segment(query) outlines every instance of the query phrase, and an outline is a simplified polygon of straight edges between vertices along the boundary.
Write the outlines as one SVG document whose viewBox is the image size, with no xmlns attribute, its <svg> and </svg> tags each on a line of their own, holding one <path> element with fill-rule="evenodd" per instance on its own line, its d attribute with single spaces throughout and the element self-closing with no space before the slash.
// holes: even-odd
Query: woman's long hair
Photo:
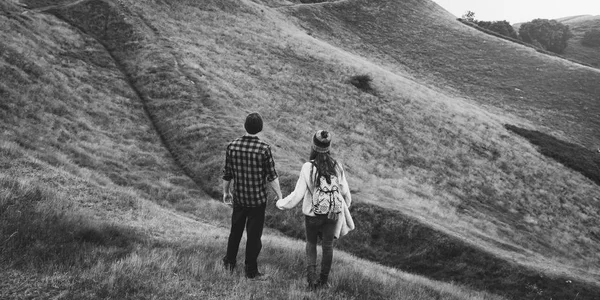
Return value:
<svg viewBox="0 0 600 300">
<path fill-rule="evenodd" d="M 324 175 L 329 185 L 331 182 L 331 176 L 337 176 L 338 172 L 341 171 L 338 164 L 336 160 L 331 157 L 330 152 L 321 153 L 316 151 L 312 148 L 310 155 L 310 160 L 316 169 L 316 174 L 313 174 L 314 168 L 311 171 L 311 177 L 314 181 L 314 187 L 319 186 L 320 177 Z"/>
</svg>

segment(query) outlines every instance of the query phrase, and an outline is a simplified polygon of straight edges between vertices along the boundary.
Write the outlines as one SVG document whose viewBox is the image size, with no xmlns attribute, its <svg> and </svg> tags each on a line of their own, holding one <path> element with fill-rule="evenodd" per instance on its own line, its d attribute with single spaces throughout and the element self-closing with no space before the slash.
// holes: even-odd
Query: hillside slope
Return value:
<svg viewBox="0 0 600 300">
<path fill-rule="evenodd" d="M 261 261 L 266 271 L 274 275 L 270 282 L 258 283 L 242 279 L 241 270 L 232 275 L 221 269 L 220 259 L 226 243 L 229 208 L 211 199 L 187 176 L 172 153 L 174 148 L 165 144 L 134 82 L 106 45 L 52 15 L 22 8 L 7 2 L 0 2 L 0 71 L 0 138 L 0 299 L 250 299 L 252 293 L 260 299 L 334 299 L 370 297 L 376 299 L 502 299 L 495 296 L 410 275 L 341 253 L 337 253 L 331 291 L 306 292 L 302 274 L 303 244 L 267 230 L 264 240 L 265 250 Z M 100 1 L 88 1 L 100 12 L 112 4 Z M 53 9 L 66 9 L 72 6 L 60 6 Z"/>
<path fill-rule="evenodd" d="M 589 146 L 598 145 L 598 103 L 600 73 L 596 70 L 575 65 L 566 61 L 540 54 L 528 48 L 486 35 L 461 24 L 432 1 L 345 1 L 318 6 L 310 5 L 280 9 L 302 20 L 300 24 L 314 36 L 354 53 L 363 55 L 389 69 L 408 74 L 436 86 L 441 90 L 453 90 L 479 104 L 498 106 L 506 111 L 523 117 L 521 121 L 505 119 L 501 122 L 524 122 L 547 128 L 562 137 L 579 141 Z M 481 194 L 475 196 L 481 203 L 481 196 L 488 194 L 491 200 L 483 205 L 492 205 L 489 209 L 510 212 L 506 204 L 494 205 L 504 193 L 500 185 L 516 181 L 503 176 L 512 173 L 495 160 L 492 152 L 482 157 L 491 166 L 489 171 L 495 178 L 489 182 L 492 195 L 477 187 L 460 185 L 464 189 L 480 190 Z M 528 150 L 511 148 L 519 143 L 513 142 L 505 149 L 500 149 L 498 144 L 507 138 L 499 131 L 497 137 L 479 132 L 468 138 L 470 144 L 486 135 L 483 149 L 496 150 L 498 156 L 526 154 Z M 527 184 L 527 190 L 534 193 L 550 188 L 553 175 L 547 174 L 551 177 L 541 178 L 538 174 L 535 185 Z M 539 194 L 527 201 L 545 201 L 549 204 L 565 201 Z M 482 173 L 485 166 L 478 164 L 474 178 L 487 177 Z M 509 195 L 511 205 L 526 196 L 518 194 Z M 595 211 L 594 196 L 584 196 L 577 199 L 591 199 L 589 211 Z M 439 174 L 457 167 L 445 166 L 433 174 Z M 435 136 L 438 144 L 431 147 L 442 148 L 444 141 Z M 530 160 L 523 165 L 530 169 L 537 166 Z M 590 185 L 588 190 L 594 194 L 598 192 L 597 186 Z M 437 99 L 427 99 L 433 106 L 442 96 Z M 535 217 L 545 213 L 537 211 L 530 214 Z M 571 199 L 578 205 L 585 201 Z M 569 223 L 578 217 L 565 218 Z M 547 169 L 549 164 L 544 161 L 542 168 Z M 456 173 L 464 176 L 465 172 L 461 170 Z M 463 123 L 456 126 L 470 126 Z M 557 190 L 554 195 L 563 193 Z M 455 113 L 450 109 L 447 114 Z"/>
<path fill-rule="evenodd" d="M 509 282 L 519 286 L 519 292 L 533 299 L 537 290 L 530 288 L 540 281 L 559 292 L 568 290 L 570 297 L 583 290 L 580 298 L 592 299 L 598 280 L 599 221 L 597 207 L 600 196 L 597 186 L 579 174 L 540 155 L 530 144 L 504 130 L 504 122 L 517 122 L 532 126 L 535 122 L 487 112 L 474 102 L 457 96 L 483 90 L 492 77 L 460 75 L 475 81 L 448 91 L 445 85 L 453 82 L 449 71 L 462 67 L 441 56 L 443 43 L 434 35 L 421 39 L 431 53 L 397 56 L 383 41 L 397 41 L 398 30 L 384 27 L 385 18 L 414 23 L 413 31 L 424 30 L 417 21 L 387 14 L 408 11 L 424 20 L 438 19 L 445 35 L 457 35 L 469 40 L 478 35 L 453 23 L 438 7 L 427 1 L 387 2 L 344 1 L 330 4 L 292 6 L 278 10 L 251 1 L 108 1 L 92 0 L 46 10 L 94 41 L 110 58 L 132 97 L 138 100 L 167 150 L 164 154 L 173 158 L 172 166 L 194 181 L 168 182 L 138 177 L 149 185 L 156 201 L 173 196 L 173 203 L 205 219 L 211 212 L 191 203 L 199 197 L 189 194 L 197 185 L 211 197 L 219 198 L 223 148 L 227 141 L 243 133 L 241 121 L 249 111 L 260 111 L 267 121 L 262 137 L 272 144 L 285 191 L 292 189 L 300 164 L 306 160 L 312 134 L 316 128 L 327 128 L 335 132 L 335 155 L 346 164 L 358 207 L 368 211 L 356 217 L 365 224 L 383 215 L 369 215 L 382 207 L 392 212 L 380 221 L 394 226 L 408 216 L 414 220 L 402 228 L 410 240 L 414 228 L 437 239 L 415 242 L 412 254 L 431 253 L 448 245 L 466 247 L 471 251 L 454 251 L 449 255 L 463 259 L 454 271 L 461 274 L 477 254 L 490 253 L 517 273 L 533 271 L 551 278 Z M 385 242 L 377 238 L 378 227 L 357 229 L 357 243 L 377 245 Z M 372 75 L 374 92 L 366 93 L 349 84 L 353 75 Z M 596 78 L 588 70 L 564 68 L 563 62 L 542 58 L 550 71 L 569 70 Z M 532 80 L 527 90 L 538 101 L 546 83 Z M 310 33 L 290 22 L 289 14 L 303 18 Z M 466 43 L 452 51 L 457 55 L 479 45 Z M 353 16 L 367 21 L 360 23 L 339 21 Z M 585 97 L 596 87 L 583 82 Z M 505 274 L 499 271 L 487 280 L 497 281 Z M 492 92 L 481 99 L 503 100 Z M 580 285 L 570 290 L 564 277 Z M 590 134 L 583 134 L 572 139 L 590 140 Z M 56 99 L 71 93 L 72 88 L 57 94 Z M 105 183 L 110 188 L 118 182 L 118 177 Z M 27 1 L 31 7 L 48 1 Z M 110 134 L 122 128 L 111 123 Z M 516 52 L 539 57 L 518 47 Z M 269 211 L 271 221 L 282 215 Z M 465 280 L 475 280 L 479 274 L 469 274 Z M 505 285 L 497 285 L 495 291 L 507 290 Z M 15 23 L 24 18 L 13 13 Z M 176 189 L 166 193 L 162 185 Z M 52 138 L 58 133 L 51 131 L 45 134 Z M 144 167 L 153 166 L 153 160 L 148 160 Z M 506 72 L 519 65 L 501 68 Z M 518 112 L 524 105 L 509 110 Z M 98 166 L 109 165 L 100 159 Z M 379 38 L 369 39 L 375 31 Z M 476 288 L 488 288 L 485 282 Z"/>
<path fill-rule="evenodd" d="M 462 24 L 433 2 L 425 0 L 397 1 L 343 1 L 336 4 L 323 4 L 322 8 L 308 5 L 282 9 L 303 20 L 302 24 L 316 36 L 331 42 L 340 47 L 368 57 L 383 65 L 395 68 L 409 68 L 415 76 L 441 88 L 450 88 L 479 103 L 493 105 L 530 120 L 541 126 L 546 126 L 552 132 L 590 148 L 597 148 L 600 144 L 600 139 L 595 132 L 600 125 L 597 116 L 600 112 L 598 101 L 600 89 L 597 84 L 600 74 L 597 70 L 579 66 L 566 61 L 541 54 L 532 49 L 487 35 Z"/>
<path fill-rule="evenodd" d="M 564 56 L 587 63 L 593 66 L 600 68 L 600 49 L 596 48 L 586 47 L 581 44 L 581 40 L 586 32 L 593 29 L 600 30 L 600 15 L 595 16 L 589 15 L 582 16 L 576 16 L 558 19 L 558 21 L 569 26 L 574 36 L 568 42 L 568 46 L 565 51 Z"/>
</svg>

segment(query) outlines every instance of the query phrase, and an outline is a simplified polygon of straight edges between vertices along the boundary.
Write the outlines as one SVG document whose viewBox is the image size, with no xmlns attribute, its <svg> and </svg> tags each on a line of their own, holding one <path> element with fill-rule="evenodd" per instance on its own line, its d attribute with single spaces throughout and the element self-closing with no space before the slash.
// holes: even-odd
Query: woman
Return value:
<svg viewBox="0 0 600 300">
<path fill-rule="evenodd" d="M 290 195 L 276 202 L 277 207 L 282 210 L 294 208 L 299 202 L 303 201 L 302 211 L 305 216 L 306 249 L 307 265 L 307 280 L 310 289 L 328 286 L 328 278 L 331 267 L 333 255 L 333 242 L 336 231 L 340 231 L 340 223 L 345 221 L 344 213 L 351 204 L 351 197 L 347 181 L 342 167 L 330 154 L 331 133 L 319 129 L 313 137 L 313 143 L 309 161 L 303 165 L 300 175 L 294 190 Z M 339 202 L 342 204 L 341 213 L 336 213 L 341 210 L 333 204 L 329 213 L 323 211 L 324 205 L 315 204 L 324 184 L 330 187 L 336 186 L 338 200 L 340 194 L 343 199 Z M 318 236 L 322 236 L 322 257 L 320 275 L 318 280 L 316 279 L 317 243 Z"/>
</svg>

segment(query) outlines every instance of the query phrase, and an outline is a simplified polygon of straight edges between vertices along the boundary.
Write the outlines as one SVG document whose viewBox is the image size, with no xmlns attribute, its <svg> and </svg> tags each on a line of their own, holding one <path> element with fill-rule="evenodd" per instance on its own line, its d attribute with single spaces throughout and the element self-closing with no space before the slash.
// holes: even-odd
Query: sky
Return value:
<svg viewBox="0 0 600 300">
<path fill-rule="evenodd" d="M 432 0 L 457 17 L 464 15 L 467 11 L 471 11 L 475 13 L 475 19 L 485 21 L 498 21 L 505 20 L 512 24 L 517 23 L 527 22 L 537 18 L 548 19 L 553 19 L 579 15 L 600 15 L 600 0 Z"/>
</svg>

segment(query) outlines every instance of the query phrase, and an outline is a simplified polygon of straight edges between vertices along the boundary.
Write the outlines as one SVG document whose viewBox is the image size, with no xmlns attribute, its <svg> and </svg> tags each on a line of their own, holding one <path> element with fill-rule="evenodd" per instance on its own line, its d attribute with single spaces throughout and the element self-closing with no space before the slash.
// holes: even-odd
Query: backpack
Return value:
<svg viewBox="0 0 600 300">
<path fill-rule="evenodd" d="M 342 210 L 342 202 L 344 200 L 339 190 L 339 186 L 338 177 L 331 175 L 331 183 L 327 183 L 326 177 L 322 176 L 319 179 L 319 186 L 317 186 L 313 194 L 312 203 L 313 212 L 317 215 L 328 215 L 329 219 L 337 220 L 339 214 Z"/>
</svg>

